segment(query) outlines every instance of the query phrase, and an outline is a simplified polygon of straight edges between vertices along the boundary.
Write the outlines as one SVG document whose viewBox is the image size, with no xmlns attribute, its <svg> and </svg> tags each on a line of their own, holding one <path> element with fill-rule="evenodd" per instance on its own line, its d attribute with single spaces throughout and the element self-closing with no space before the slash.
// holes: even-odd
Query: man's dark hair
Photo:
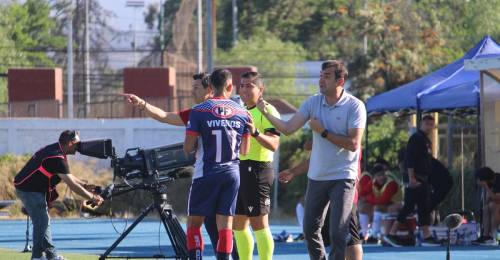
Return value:
<svg viewBox="0 0 500 260">
<path fill-rule="evenodd" d="M 434 121 L 435 120 L 433 116 L 431 115 L 426 115 L 422 117 L 422 121 L 426 121 L 430 120 Z"/>
<path fill-rule="evenodd" d="M 475 172 L 475 177 L 481 181 L 489 181 L 494 179 L 496 174 L 495 173 L 491 168 L 487 167 L 482 167 Z"/>
<path fill-rule="evenodd" d="M 210 76 L 210 81 L 216 93 L 222 93 L 227 86 L 227 81 L 228 79 L 232 79 L 232 75 L 230 71 L 226 69 L 218 69 L 214 71 L 213 71 L 211 75 Z"/>
<path fill-rule="evenodd" d="M 324 70 L 325 70 L 329 68 L 334 68 L 335 70 L 335 78 L 337 79 L 341 78 L 345 80 L 347 79 L 348 73 L 348 72 L 346 68 L 340 61 L 334 60 L 328 60 L 324 62 L 323 61 L 321 69 Z"/>
<path fill-rule="evenodd" d="M 203 73 L 199 73 L 195 74 L 192 76 L 194 80 L 201 80 L 201 83 L 204 88 L 207 88 L 210 84 L 210 74 L 202 72 Z"/>
<path fill-rule="evenodd" d="M 62 132 L 59 137 L 59 143 L 63 145 L 65 145 L 69 143 L 71 141 L 77 139 L 75 138 L 79 138 L 79 132 L 75 130 L 66 130 Z"/>
<path fill-rule="evenodd" d="M 259 87 L 262 87 L 263 85 L 263 80 L 261 74 L 257 72 L 253 71 L 247 71 L 249 72 L 245 72 L 239 77 L 252 80 L 253 83 Z"/>
<path fill-rule="evenodd" d="M 372 175 L 376 175 L 378 173 L 383 172 L 381 173 L 385 172 L 385 167 L 381 164 L 375 164 L 373 168 L 372 169 Z"/>
<path fill-rule="evenodd" d="M 382 158 L 378 158 L 375 162 L 376 166 L 377 164 L 382 166 L 386 168 L 386 169 L 390 169 L 390 165 L 389 162 Z"/>
</svg>

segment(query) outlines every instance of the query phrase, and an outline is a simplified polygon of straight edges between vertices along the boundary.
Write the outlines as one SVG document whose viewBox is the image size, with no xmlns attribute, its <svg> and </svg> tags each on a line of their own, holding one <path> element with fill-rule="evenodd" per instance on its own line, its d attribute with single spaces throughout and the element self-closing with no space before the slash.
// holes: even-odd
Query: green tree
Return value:
<svg viewBox="0 0 500 260">
<path fill-rule="evenodd" d="M 256 66 L 259 72 L 263 74 L 266 87 L 265 96 L 279 96 L 286 99 L 296 105 L 302 101 L 303 97 L 297 95 L 297 91 L 295 87 L 295 79 L 297 71 L 296 63 L 305 59 L 305 53 L 300 45 L 289 42 L 283 42 L 273 35 L 269 33 L 264 35 L 257 35 L 248 39 L 242 40 L 235 46 L 227 51 L 218 50 L 216 57 L 216 65 L 220 66 L 225 65 L 230 65 L 234 66 L 243 65 L 249 65 Z"/>
<path fill-rule="evenodd" d="M 16 44 L 9 36 L 9 32 L 7 27 L 1 26 L 0 27 L 0 73 L 7 73 L 9 67 L 16 66 L 21 66 L 29 64 L 28 60 L 25 53 L 21 52 L 16 49 Z M 0 77 L 0 103 L 6 103 L 8 98 L 7 97 L 7 81 L 5 77 Z M 7 24 L 11 21 L 11 17 L 9 17 L 8 6 L 4 6 L 0 5 L 0 25 L 3 25 Z M 5 114 L 7 110 L 7 106 L 0 106 L 0 114 Z"/>
<path fill-rule="evenodd" d="M 380 116 L 376 118 L 370 118 L 368 125 L 368 134 L 363 137 L 368 138 L 368 148 L 364 147 L 365 139 L 363 142 L 364 149 L 368 149 L 368 165 L 372 165 L 378 158 L 384 159 L 390 163 L 392 167 L 397 167 L 398 159 L 398 152 L 400 149 L 405 147 L 409 137 L 408 132 L 402 129 L 406 121 L 391 115 L 387 115 L 383 116 Z"/>
<path fill-rule="evenodd" d="M 21 4 L 14 2 L 10 4 L 6 7 L 6 14 L 0 26 L 6 30 L 9 38 L 15 43 L 16 47 L 19 51 L 23 52 L 30 64 L 38 66 L 54 66 L 53 62 L 47 54 L 47 49 L 57 49 L 65 46 L 65 38 L 54 34 L 54 29 L 56 24 L 54 19 L 50 15 L 50 7 L 48 1 L 28 0 Z"/>
</svg>

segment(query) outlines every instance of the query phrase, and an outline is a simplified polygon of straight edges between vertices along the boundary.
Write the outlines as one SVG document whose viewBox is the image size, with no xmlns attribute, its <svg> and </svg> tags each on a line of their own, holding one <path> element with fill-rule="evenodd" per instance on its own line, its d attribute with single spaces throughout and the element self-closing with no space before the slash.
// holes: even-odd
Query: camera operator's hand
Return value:
<svg viewBox="0 0 500 260">
<path fill-rule="evenodd" d="M 89 201 L 91 206 L 93 207 L 97 207 L 99 206 L 103 203 L 104 199 L 99 195 L 94 194 L 91 200 Z"/>
<path fill-rule="evenodd" d="M 101 187 L 97 186 L 98 185 L 88 184 L 82 184 L 83 188 L 93 193 L 101 193 L 97 190 L 101 190 Z"/>
</svg>

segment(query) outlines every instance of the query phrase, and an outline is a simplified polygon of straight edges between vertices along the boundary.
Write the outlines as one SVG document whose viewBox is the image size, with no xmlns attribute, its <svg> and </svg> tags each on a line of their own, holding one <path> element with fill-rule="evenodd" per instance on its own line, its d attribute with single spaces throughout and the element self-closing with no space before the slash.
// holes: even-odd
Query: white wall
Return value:
<svg viewBox="0 0 500 260">
<path fill-rule="evenodd" d="M 0 155 L 7 153 L 20 154 L 31 154 L 46 145 L 57 142 L 60 133 L 64 130 L 80 130 L 81 140 L 107 138 L 112 139 L 118 157 L 123 157 L 126 149 L 137 147 L 147 148 L 161 146 L 174 143 L 183 142 L 184 138 L 184 127 L 178 127 L 160 123 L 150 119 L 53 119 L 35 118 L 23 119 L 18 118 L 14 119 L 0 119 Z"/>
</svg>

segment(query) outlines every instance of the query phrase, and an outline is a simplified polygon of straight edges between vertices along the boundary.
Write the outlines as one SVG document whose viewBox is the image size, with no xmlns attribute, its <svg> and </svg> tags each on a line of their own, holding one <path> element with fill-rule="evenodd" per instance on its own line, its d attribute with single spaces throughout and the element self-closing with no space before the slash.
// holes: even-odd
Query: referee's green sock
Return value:
<svg viewBox="0 0 500 260">
<path fill-rule="evenodd" d="M 251 260 L 252 258 L 254 247 L 254 240 L 249 228 L 240 231 L 236 230 L 234 230 L 234 239 L 235 237 L 239 258 L 242 260 Z"/>
<path fill-rule="evenodd" d="M 256 239 L 259 258 L 259 260 L 270 260 L 273 258 L 274 246 L 274 241 L 269 227 L 263 229 L 255 231 L 254 232 Z"/>
</svg>

